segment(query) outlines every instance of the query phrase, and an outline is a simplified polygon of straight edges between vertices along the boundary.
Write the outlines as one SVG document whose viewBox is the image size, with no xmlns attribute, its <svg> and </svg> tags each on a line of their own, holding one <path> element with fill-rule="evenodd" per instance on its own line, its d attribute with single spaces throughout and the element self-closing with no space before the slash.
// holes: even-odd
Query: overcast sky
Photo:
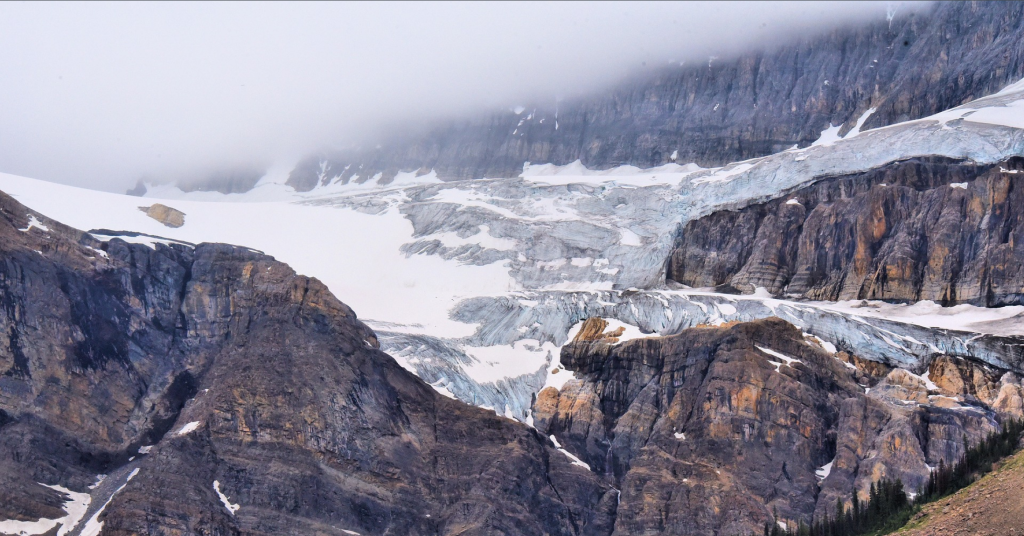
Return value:
<svg viewBox="0 0 1024 536">
<path fill-rule="evenodd" d="M 382 3 L 21 3 L 1 2 L 0 7 L 0 171 L 121 192 L 142 177 L 185 177 L 218 168 L 290 162 L 315 149 L 375 139 L 381 125 L 409 124 L 523 102 L 600 90 L 630 73 L 676 61 L 728 54 L 780 39 L 885 17 L 886 3 L 793 2 L 789 3 Z"/>
</svg>

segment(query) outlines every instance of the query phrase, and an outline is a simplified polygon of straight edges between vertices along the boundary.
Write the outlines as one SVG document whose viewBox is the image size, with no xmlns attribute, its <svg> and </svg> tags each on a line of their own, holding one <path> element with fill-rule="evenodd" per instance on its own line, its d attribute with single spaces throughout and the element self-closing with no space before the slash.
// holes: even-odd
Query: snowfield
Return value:
<svg viewBox="0 0 1024 536">
<path fill-rule="evenodd" d="M 973 356 L 1001 366 L 1020 368 L 1012 348 L 992 342 L 995 335 L 1022 335 L 1024 308 L 979 309 L 968 305 L 945 309 L 927 301 L 907 307 L 876 302 L 811 303 L 779 300 L 762 292 L 743 296 L 664 288 L 662 271 L 678 225 L 724 207 L 779 197 L 820 177 L 863 171 L 909 157 L 935 155 L 993 163 L 1024 153 L 1024 81 L 992 95 L 928 118 L 861 132 L 868 110 L 845 137 L 839 137 L 841 125 L 828 128 L 814 145 L 712 169 L 672 164 L 644 170 L 629 166 L 603 171 L 588 170 L 578 161 L 564 166 L 527 164 L 519 177 L 442 182 L 433 174 L 400 173 L 392 183 L 380 184 L 378 176 L 345 181 L 323 174 L 324 186 L 298 193 L 283 183 L 288 170 L 274 169 L 248 193 L 184 192 L 172 186 L 150 186 L 145 198 L 88 190 L 0 173 L 0 188 L 28 207 L 81 230 L 133 231 L 158 237 L 124 238 L 156 247 L 167 242 L 223 242 L 258 249 L 292 266 L 297 272 L 318 278 L 378 333 L 383 349 L 442 393 L 527 422 L 531 396 L 546 386 L 559 387 L 572 376 L 558 365 L 559 352 L 581 320 L 598 315 L 626 328 L 628 338 L 674 333 L 688 326 L 779 316 L 838 349 L 856 347 L 863 356 L 912 367 L 934 351 Z M 138 209 L 159 202 L 186 213 L 184 226 L 169 229 Z"/>
</svg>

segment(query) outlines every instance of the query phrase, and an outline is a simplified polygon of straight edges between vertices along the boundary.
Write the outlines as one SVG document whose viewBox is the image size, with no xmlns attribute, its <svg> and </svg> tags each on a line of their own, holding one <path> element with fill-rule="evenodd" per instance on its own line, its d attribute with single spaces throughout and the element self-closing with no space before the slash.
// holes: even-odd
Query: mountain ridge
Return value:
<svg viewBox="0 0 1024 536">
<path fill-rule="evenodd" d="M 329 152 L 299 161 L 287 182 L 301 192 L 332 182 L 364 182 L 379 175 L 378 182 L 387 183 L 399 172 L 435 172 L 444 180 L 517 176 L 526 163 L 568 164 L 578 159 L 591 170 L 626 165 L 648 168 L 672 162 L 717 166 L 811 144 L 834 125 L 845 136 L 858 123 L 869 129 L 927 116 L 993 92 L 1024 76 L 1024 46 L 1017 37 L 1024 29 L 1024 8 L 1018 3 L 967 3 L 937 3 L 927 11 L 910 13 L 858 27 L 838 29 L 826 35 L 703 65 L 670 68 L 648 78 L 629 82 L 602 94 L 561 103 L 556 107 L 536 107 L 441 125 L 421 137 L 390 142 L 377 149 Z"/>
<path fill-rule="evenodd" d="M 24 519 L 56 522 L 60 494 L 35 484 L 52 482 L 85 497 L 101 492 L 81 511 L 108 534 L 150 533 L 275 534 L 292 530 L 376 534 L 398 527 L 410 534 L 536 533 L 590 534 L 607 521 L 611 489 L 552 447 L 549 441 L 524 425 L 444 397 L 379 350 L 374 333 L 316 279 L 300 276 L 274 259 L 246 248 L 217 244 L 146 246 L 114 238 L 106 243 L 36 213 L 0 193 L 0 275 L 5 303 L 0 321 L 9 337 L 0 348 L 0 406 L 1 532 Z M 62 520 L 62 531 L 87 530 L 80 518 Z M 101 486 L 110 477 L 117 486 Z"/>
</svg>

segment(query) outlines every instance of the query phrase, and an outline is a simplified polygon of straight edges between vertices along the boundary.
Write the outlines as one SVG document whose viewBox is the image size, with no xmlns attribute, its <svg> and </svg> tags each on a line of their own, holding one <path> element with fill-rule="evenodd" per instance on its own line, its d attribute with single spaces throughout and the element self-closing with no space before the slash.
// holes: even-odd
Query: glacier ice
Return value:
<svg viewBox="0 0 1024 536">
<path fill-rule="evenodd" d="M 764 295 L 727 295 L 665 287 L 663 267 L 679 225 L 712 212 L 781 197 L 822 178 L 865 171 L 899 160 L 920 156 L 941 156 L 993 164 L 1024 152 L 1024 123 L 991 119 L 1017 113 L 1024 98 L 1024 83 L 931 117 L 866 131 L 857 128 L 828 142 L 711 169 L 673 164 L 645 170 L 629 167 L 593 172 L 579 163 L 526 165 L 521 176 L 444 183 L 433 174 L 401 173 L 389 183 L 332 180 L 309 192 L 296 192 L 279 181 L 262 181 L 249 193 L 181 192 L 170 186 L 147 191 L 189 214 L 188 223 L 177 229 L 158 227 L 137 210 L 138 198 L 88 191 L 0 174 L 0 188 L 34 209 L 77 228 L 127 230 L 165 237 L 169 241 L 234 243 L 257 248 L 322 281 L 377 331 L 382 348 L 438 390 L 474 404 L 527 421 L 532 396 L 549 382 L 572 326 L 594 315 L 623 322 L 652 334 L 669 334 L 691 326 L 779 316 L 838 349 L 856 349 L 859 356 L 914 368 L 936 351 L 970 357 L 1020 372 L 1024 353 L 1015 333 L 983 328 L 976 326 L 929 325 L 917 319 L 827 304 L 788 301 Z"/>
</svg>

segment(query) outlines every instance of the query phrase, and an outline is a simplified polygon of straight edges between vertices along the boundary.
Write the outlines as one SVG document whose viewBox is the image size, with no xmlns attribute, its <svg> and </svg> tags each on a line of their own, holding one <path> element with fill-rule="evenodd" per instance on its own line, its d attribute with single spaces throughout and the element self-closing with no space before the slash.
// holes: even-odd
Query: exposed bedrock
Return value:
<svg viewBox="0 0 1024 536">
<path fill-rule="evenodd" d="M 506 405 L 515 418 L 527 421 L 534 394 L 542 390 L 558 360 L 558 348 L 568 342 L 567 335 L 576 324 L 590 318 L 612 319 L 638 327 L 641 332 L 653 335 L 672 335 L 691 327 L 778 317 L 854 356 L 861 368 L 903 367 L 922 374 L 934 354 L 963 357 L 1021 374 L 1024 370 L 1024 333 L 1020 332 L 1021 317 L 1012 310 L 999 320 L 985 320 L 962 312 L 961 330 L 916 324 L 913 315 L 902 316 L 885 311 L 905 306 L 871 302 L 860 307 L 836 308 L 829 303 L 789 301 L 765 297 L 678 291 L 553 291 L 516 293 L 504 296 L 476 297 L 462 301 L 452 312 L 454 319 L 481 324 L 474 336 L 455 339 L 381 331 L 377 332 L 383 349 L 424 380 L 470 404 L 488 407 L 503 415 Z M 485 347 L 512 349 L 515 344 L 522 351 L 515 356 L 516 368 L 480 377 L 474 370 L 483 363 L 467 349 Z"/>
<path fill-rule="evenodd" d="M 592 170 L 627 164 L 648 168 L 672 162 L 717 166 L 812 143 L 830 125 L 843 126 L 839 133 L 846 134 L 871 107 L 877 110 L 866 119 L 863 129 L 924 117 L 994 92 L 1024 76 L 1024 5 L 1010 2 L 942 2 L 919 11 L 899 10 L 890 22 L 881 17 L 867 25 L 796 37 L 788 43 L 728 58 L 702 59 L 636 74 L 626 83 L 602 93 L 556 102 L 528 104 L 518 113 L 508 110 L 440 124 L 422 132 L 383 140 L 377 145 L 310 156 L 296 166 L 287 182 L 301 191 L 334 181 L 363 182 L 379 176 L 379 182 L 389 183 L 398 171 L 436 171 L 442 180 L 517 177 L 526 162 L 568 164 L 578 159 Z"/>
<path fill-rule="evenodd" d="M 1015 157 L 993 166 L 923 157 L 895 163 L 864 173 L 826 179 L 773 200 L 715 213 L 684 224 L 667 264 L 667 279 L 695 287 L 728 285 L 748 292 L 760 286 L 775 294 L 822 300 L 872 299 L 908 302 L 932 300 L 944 305 L 966 303 L 990 307 L 1024 303 L 1024 190 L 1019 183 L 1024 174 L 1024 158 Z"/>
<path fill-rule="evenodd" d="M 0 346 L 0 521 L 57 520 L 69 496 L 43 484 L 62 487 L 92 500 L 76 531 L 94 514 L 107 534 L 427 534 L 607 534 L 611 529 L 616 493 L 595 474 L 575 465 L 530 427 L 442 396 L 379 350 L 375 334 L 321 284 L 256 251 L 219 244 L 146 246 L 115 239 L 104 242 L 36 214 L 5 195 L 0 195 L 0 329 L 5 335 Z"/>
<path fill-rule="evenodd" d="M 903 369 L 866 370 L 856 367 L 865 363 L 844 354 L 835 357 L 787 322 L 774 318 L 726 326 L 687 329 L 676 335 L 609 343 L 609 336 L 579 338 L 563 347 L 560 361 L 577 375 L 560 390 L 545 388 L 534 404 L 535 425 L 542 433 L 554 435 L 564 448 L 589 464 L 595 471 L 615 477 L 621 492 L 614 534 L 749 534 L 770 521 L 810 521 L 814 515 L 833 511 L 837 496 L 849 501 L 855 488 L 864 496 L 871 483 L 885 476 L 902 478 L 911 493 L 927 479 L 929 465 L 955 460 L 964 450 L 963 437 L 975 442 L 997 426 L 997 413 L 978 400 L 956 399 L 954 391 L 930 387 L 926 380 Z M 980 364 L 964 362 L 959 377 L 996 372 Z M 1019 392 L 1017 378 L 1008 376 L 1005 383 Z M 957 360 L 945 357 L 935 370 Z"/>
</svg>

